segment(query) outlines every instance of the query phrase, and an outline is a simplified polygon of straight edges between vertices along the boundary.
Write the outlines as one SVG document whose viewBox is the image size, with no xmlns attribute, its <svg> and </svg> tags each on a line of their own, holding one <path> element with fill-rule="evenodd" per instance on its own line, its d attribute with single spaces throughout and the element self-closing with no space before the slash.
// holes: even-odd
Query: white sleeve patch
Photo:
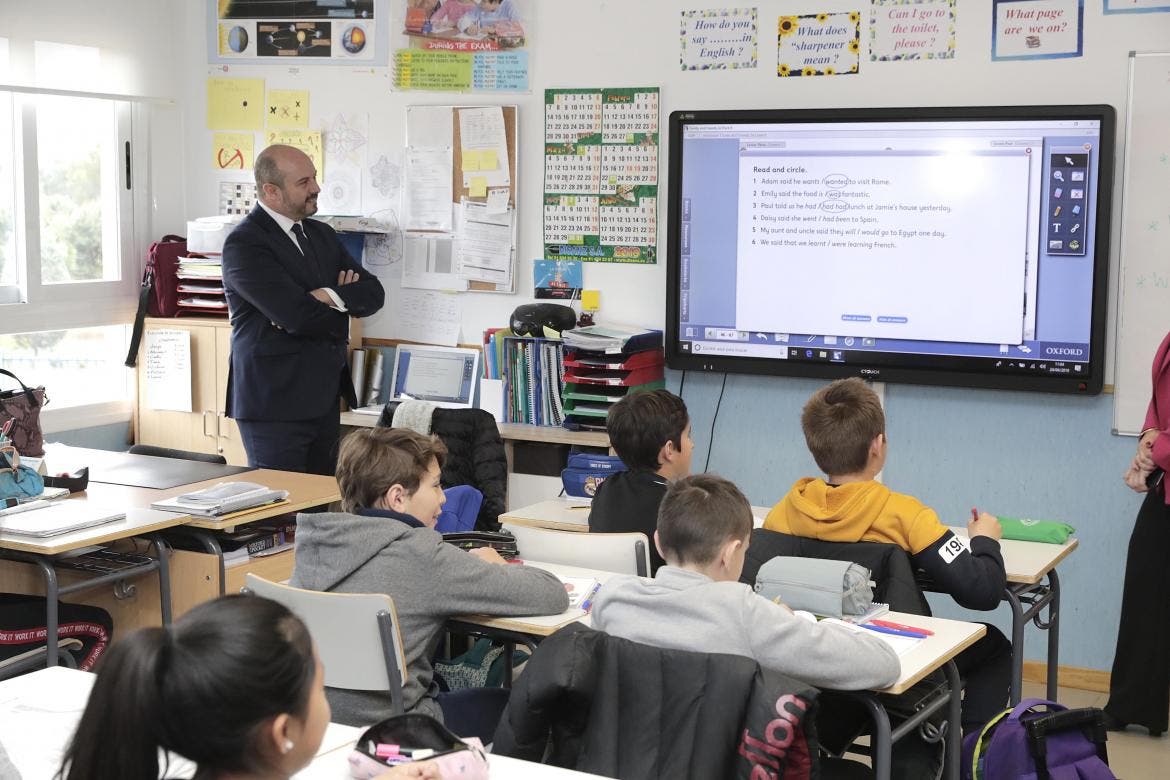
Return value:
<svg viewBox="0 0 1170 780">
<path fill-rule="evenodd" d="M 964 551 L 969 551 L 968 539 L 952 534 L 946 542 L 939 550 L 939 555 L 943 559 L 944 563 L 949 564 Z"/>
</svg>

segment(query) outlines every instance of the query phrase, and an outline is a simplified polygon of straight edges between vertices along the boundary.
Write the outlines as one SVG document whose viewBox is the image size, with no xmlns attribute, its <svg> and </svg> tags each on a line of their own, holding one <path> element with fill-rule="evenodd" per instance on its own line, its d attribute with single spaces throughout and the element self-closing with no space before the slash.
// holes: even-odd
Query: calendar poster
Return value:
<svg viewBox="0 0 1170 780">
<path fill-rule="evenodd" d="M 552 89 L 545 92 L 544 244 L 546 260 L 568 259 L 599 262 L 656 263 L 659 132 L 659 91 L 657 87 L 609 89 Z"/>
<path fill-rule="evenodd" d="M 535 0 L 501 0 L 491 3 L 466 0 L 393 0 L 395 15 L 392 25 L 394 30 L 393 87 L 397 90 L 422 90 L 448 92 L 529 92 L 529 50 Z"/>
</svg>

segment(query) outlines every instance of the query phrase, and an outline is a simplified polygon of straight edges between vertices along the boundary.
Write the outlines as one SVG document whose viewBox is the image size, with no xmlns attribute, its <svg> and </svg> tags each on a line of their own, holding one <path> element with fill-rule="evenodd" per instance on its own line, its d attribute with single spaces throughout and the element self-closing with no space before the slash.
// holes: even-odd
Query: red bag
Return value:
<svg viewBox="0 0 1170 780">
<path fill-rule="evenodd" d="M 179 257 L 187 255 L 187 243 L 184 237 L 173 235 L 166 235 L 159 241 L 152 244 L 149 250 L 143 286 L 150 285 L 149 314 L 154 317 L 172 317 L 176 315 L 178 298 L 177 288 L 178 284 L 177 274 Z"/>
</svg>

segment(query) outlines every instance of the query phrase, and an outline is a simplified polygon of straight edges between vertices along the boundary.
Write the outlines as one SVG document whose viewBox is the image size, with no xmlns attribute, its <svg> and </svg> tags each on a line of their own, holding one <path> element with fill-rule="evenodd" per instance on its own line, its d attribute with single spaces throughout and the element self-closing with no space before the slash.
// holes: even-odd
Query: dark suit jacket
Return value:
<svg viewBox="0 0 1170 780">
<path fill-rule="evenodd" d="M 356 403 L 348 369 L 346 351 L 350 316 L 365 317 L 381 309 L 385 293 L 379 280 L 350 258 L 331 227 L 309 218 L 301 223 L 318 261 L 302 255 L 291 239 L 258 204 L 244 221 L 229 234 L 223 249 L 223 278 L 232 324 L 231 352 L 225 413 L 232 418 L 273 421 L 291 421 L 318 418 L 338 408 L 337 399 L 343 395 L 351 405 Z M 310 296 L 311 290 L 322 287 L 333 288 L 348 308 L 348 313 L 340 312 Z M 359 281 L 339 287 L 335 284 L 341 270 L 353 270 L 360 275 Z"/>
</svg>

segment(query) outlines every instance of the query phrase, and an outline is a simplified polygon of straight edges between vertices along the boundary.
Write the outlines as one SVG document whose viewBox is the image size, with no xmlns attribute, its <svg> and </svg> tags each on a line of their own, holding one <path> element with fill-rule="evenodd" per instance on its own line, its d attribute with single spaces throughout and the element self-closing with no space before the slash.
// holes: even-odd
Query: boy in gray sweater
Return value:
<svg viewBox="0 0 1170 780">
<path fill-rule="evenodd" d="M 407 666 L 404 694 L 405 710 L 449 719 L 466 697 L 439 693 L 433 678 L 432 659 L 449 618 L 471 614 L 518 616 L 560 613 L 569 606 L 562 581 L 549 572 L 520 565 L 508 565 L 492 548 L 464 551 L 444 542 L 433 529 L 445 499 L 439 480 L 446 449 L 438 439 L 402 429 L 376 428 L 352 432 L 341 444 L 336 472 L 344 513 L 299 514 L 294 572 L 289 585 L 310 590 L 355 593 L 388 593 L 394 600 Z M 391 715 L 390 693 L 326 688 L 336 722 L 367 726 Z M 485 730 L 489 738 L 495 723 L 489 723 Z"/>
<path fill-rule="evenodd" d="M 747 656 L 768 668 L 817 686 L 845 690 L 887 687 L 897 680 L 901 663 L 891 647 L 868 631 L 837 621 L 812 622 L 793 614 L 788 608 L 757 595 L 747 585 L 738 582 L 753 525 L 751 507 L 734 483 L 715 475 L 700 474 L 681 479 L 670 486 L 659 508 L 655 544 L 667 562 L 651 581 L 631 576 L 611 577 L 599 591 L 592 612 L 593 625 L 604 632 L 648 645 L 673 649 Z"/>
</svg>

